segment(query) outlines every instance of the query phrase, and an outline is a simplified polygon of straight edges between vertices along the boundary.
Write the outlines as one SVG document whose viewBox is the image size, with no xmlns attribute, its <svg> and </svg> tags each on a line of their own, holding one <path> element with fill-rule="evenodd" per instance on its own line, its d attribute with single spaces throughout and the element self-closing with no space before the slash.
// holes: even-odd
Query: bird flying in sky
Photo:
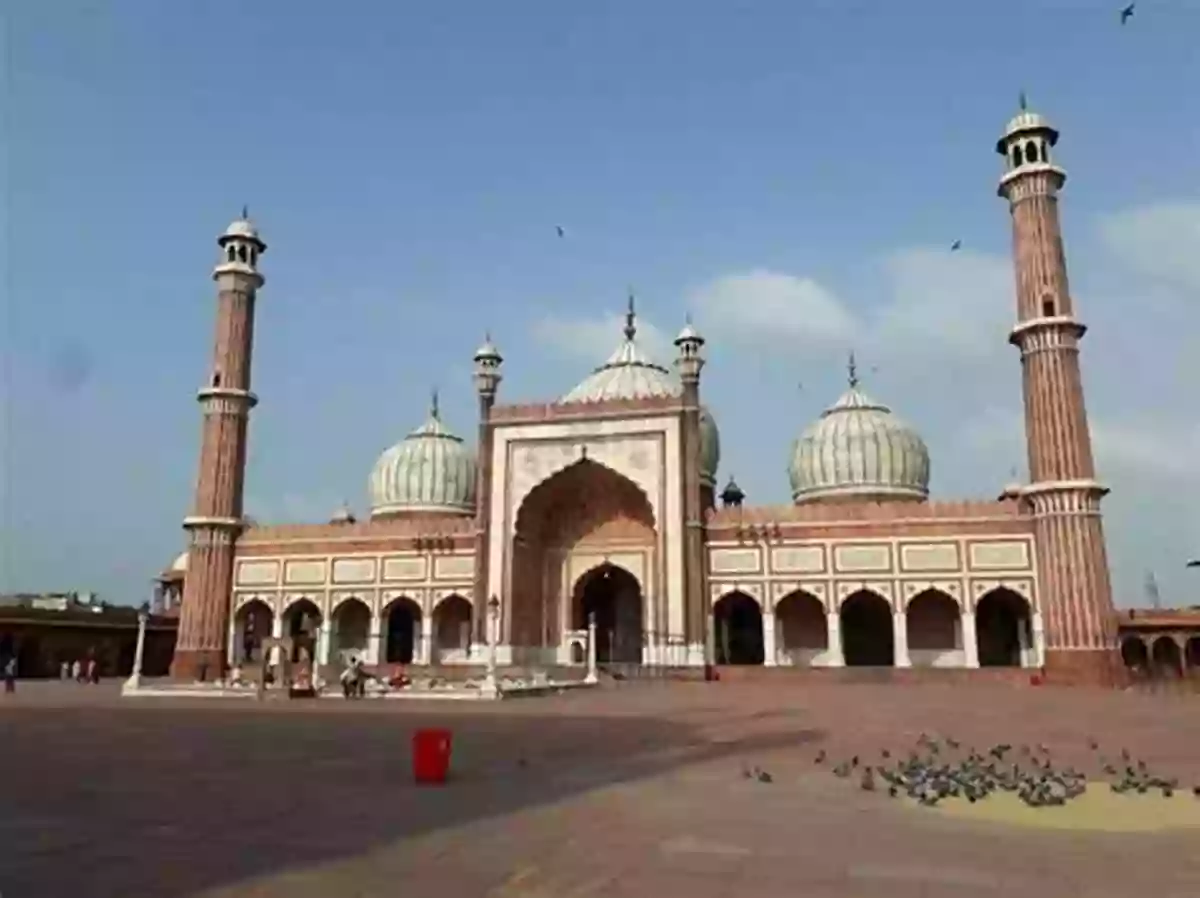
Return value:
<svg viewBox="0 0 1200 898">
<path fill-rule="evenodd" d="M 1133 16 L 1135 12 L 1136 3 L 1130 3 L 1120 10 L 1120 24 L 1125 25 Z"/>
<path fill-rule="evenodd" d="M 565 228 L 560 225 L 556 225 L 556 232 L 558 237 L 561 238 L 565 237 Z"/>
<path fill-rule="evenodd" d="M 950 249 L 952 251 L 958 251 L 962 246 L 962 241 L 959 239 L 957 239 L 952 242 Z"/>
<path fill-rule="evenodd" d="M 1196 559 L 1198 560 L 1193 560 L 1188 562 L 1186 567 L 1193 568 L 1200 568 L 1200 559 Z"/>
</svg>

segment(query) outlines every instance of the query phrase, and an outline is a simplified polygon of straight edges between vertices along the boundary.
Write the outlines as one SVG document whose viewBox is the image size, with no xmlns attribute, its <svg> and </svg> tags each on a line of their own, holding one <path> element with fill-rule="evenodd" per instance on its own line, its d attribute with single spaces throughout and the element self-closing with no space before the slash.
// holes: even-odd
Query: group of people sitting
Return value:
<svg viewBox="0 0 1200 898">
<path fill-rule="evenodd" d="M 341 683 L 344 697 L 348 699 L 365 697 L 368 680 L 383 680 L 381 676 L 367 671 L 361 659 L 357 657 L 352 657 L 340 676 Z M 402 688 L 411 684 L 411 678 L 399 667 L 395 667 L 386 679 L 387 686 L 393 689 Z"/>
</svg>

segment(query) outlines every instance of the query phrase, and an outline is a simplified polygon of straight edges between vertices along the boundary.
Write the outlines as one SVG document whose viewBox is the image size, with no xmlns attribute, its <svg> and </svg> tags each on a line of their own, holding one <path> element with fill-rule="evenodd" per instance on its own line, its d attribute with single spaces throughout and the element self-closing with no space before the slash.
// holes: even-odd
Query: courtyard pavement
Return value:
<svg viewBox="0 0 1200 898">
<path fill-rule="evenodd" d="M 1004 894 L 1051 898 L 1194 898 L 1200 894 L 1200 828 L 1139 835 L 1043 830 L 964 820 L 862 791 L 813 762 L 817 752 L 876 760 L 882 748 L 906 749 L 921 732 L 947 735 L 982 748 L 998 742 L 1043 744 L 1062 762 L 1093 770 L 1098 762 L 1087 741 L 1094 737 L 1111 755 L 1123 748 L 1188 785 L 1200 782 L 1200 698 L 975 685 L 960 687 L 778 683 L 763 684 L 622 684 L 596 691 L 497 703 L 235 701 L 119 698 L 114 686 L 21 683 L 17 696 L 0 696 L 0 894 L 7 898 L 235 898 L 388 898 L 401 894 L 425 898 L 714 898 L 720 896 L 991 898 Z M 431 725 L 454 731 L 453 781 L 441 789 L 412 785 L 409 749 L 412 731 Z M 770 770 L 771 784 L 743 778 L 743 766 Z"/>
</svg>

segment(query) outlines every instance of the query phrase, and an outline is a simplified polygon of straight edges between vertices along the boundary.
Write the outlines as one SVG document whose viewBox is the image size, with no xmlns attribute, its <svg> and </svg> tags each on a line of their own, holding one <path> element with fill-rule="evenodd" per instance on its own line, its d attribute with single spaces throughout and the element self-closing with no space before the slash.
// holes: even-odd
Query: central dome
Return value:
<svg viewBox="0 0 1200 898">
<path fill-rule="evenodd" d="M 597 368 L 578 385 L 559 400 L 559 404 L 591 403 L 611 400 L 678 397 L 682 394 L 682 384 L 673 372 L 653 361 L 643 353 L 636 340 L 636 318 L 631 298 L 626 318 L 622 341 L 606 362 Z M 719 433 L 714 419 L 706 408 L 701 407 L 699 416 L 700 442 L 700 475 L 703 486 L 714 487 L 720 456 Z"/>
<path fill-rule="evenodd" d="M 789 470 L 794 502 L 798 504 L 826 499 L 893 500 L 925 500 L 928 496 L 930 462 L 927 447 L 916 431 L 892 413 L 889 408 L 874 401 L 859 389 L 852 367 L 850 388 L 799 436 L 794 445 Z"/>
</svg>

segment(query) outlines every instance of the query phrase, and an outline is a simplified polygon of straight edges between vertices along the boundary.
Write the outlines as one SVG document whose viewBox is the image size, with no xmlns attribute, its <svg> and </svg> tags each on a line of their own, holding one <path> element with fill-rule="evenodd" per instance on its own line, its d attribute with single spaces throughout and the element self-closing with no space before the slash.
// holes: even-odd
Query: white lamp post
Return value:
<svg viewBox="0 0 1200 898">
<path fill-rule="evenodd" d="M 500 602 L 494 594 L 487 603 L 487 648 L 485 678 L 480 688 L 481 696 L 485 698 L 500 698 L 500 691 L 496 677 L 496 651 L 497 625 L 499 618 Z"/>
<path fill-rule="evenodd" d="M 137 690 L 140 686 L 140 681 L 143 663 L 145 637 L 149 614 L 144 611 L 138 611 L 138 629 L 132 673 L 124 684 L 123 690 L 132 692 Z"/>
<path fill-rule="evenodd" d="M 590 612 L 588 618 L 587 670 L 584 682 L 590 684 L 598 683 L 597 664 L 596 627 L 595 612 Z"/>
</svg>

